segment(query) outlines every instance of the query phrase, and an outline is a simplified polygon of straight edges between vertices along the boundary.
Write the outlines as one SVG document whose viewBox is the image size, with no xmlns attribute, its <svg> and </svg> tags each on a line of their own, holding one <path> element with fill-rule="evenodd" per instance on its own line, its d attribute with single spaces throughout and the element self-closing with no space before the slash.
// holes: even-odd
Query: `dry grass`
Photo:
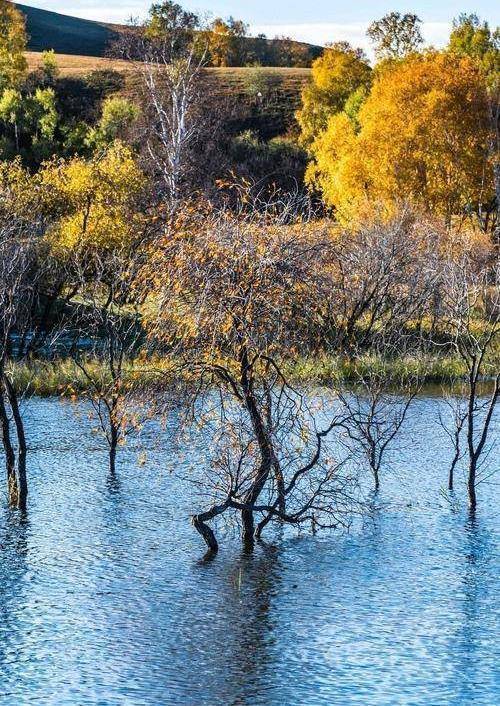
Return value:
<svg viewBox="0 0 500 706">
<path fill-rule="evenodd" d="M 62 76 L 80 76 L 85 75 L 95 70 L 110 69 L 123 72 L 130 72 L 131 68 L 128 62 L 119 60 L 96 57 L 57 54 L 57 62 Z M 300 68 L 265 67 L 261 70 L 266 73 L 274 73 L 280 76 L 285 90 L 298 91 L 308 79 L 310 74 L 310 69 Z M 238 89 L 255 70 L 251 67 L 238 68 L 230 67 L 228 68 L 210 68 L 206 69 L 207 74 L 218 79 L 229 88 Z M 27 52 L 28 64 L 31 71 L 41 66 L 42 54 L 37 52 Z"/>
<path fill-rule="evenodd" d="M 102 58 L 85 56 L 65 55 L 57 54 L 57 62 L 62 76 L 80 76 L 85 75 L 95 70 L 110 69 L 125 72 L 130 70 L 129 64 L 124 61 Z M 40 67 L 42 62 L 42 54 L 37 52 L 27 52 L 28 65 L 30 70 L 34 70 Z"/>
</svg>

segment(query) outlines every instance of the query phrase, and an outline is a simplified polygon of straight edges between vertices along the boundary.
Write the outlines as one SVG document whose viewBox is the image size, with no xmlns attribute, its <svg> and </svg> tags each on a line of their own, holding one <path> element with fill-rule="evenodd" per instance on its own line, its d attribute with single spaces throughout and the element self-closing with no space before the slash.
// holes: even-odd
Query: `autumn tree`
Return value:
<svg viewBox="0 0 500 706">
<path fill-rule="evenodd" d="M 374 45 L 377 60 L 388 59 L 400 59 L 418 50 L 423 43 L 423 39 L 420 28 L 421 21 L 417 15 L 410 13 L 402 14 L 398 12 L 391 12 L 379 20 L 372 22 L 367 31 L 367 35 Z"/>
<path fill-rule="evenodd" d="M 302 139 L 306 143 L 310 143 L 327 127 L 329 119 L 343 110 L 348 100 L 355 92 L 369 87 L 371 79 L 371 70 L 366 58 L 361 50 L 352 48 L 348 43 L 340 42 L 327 47 L 322 56 L 315 60 L 312 66 L 310 83 L 305 88 L 302 95 L 302 106 L 296 115 L 300 126 Z"/>
<path fill-rule="evenodd" d="M 482 22 L 476 14 L 462 14 L 454 21 L 449 43 L 448 50 L 452 53 L 459 56 L 468 56 L 480 66 L 486 77 L 490 114 L 490 154 L 493 165 L 495 188 L 495 216 L 493 226 L 496 241 L 500 241 L 500 219 L 499 215 L 500 205 L 500 27 L 492 31 L 487 22 Z M 493 221 L 492 208 L 486 208 L 479 216 L 488 224 Z"/>
<path fill-rule="evenodd" d="M 311 148 L 314 159 L 308 170 L 308 182 L 321 192 L 326 203 L 335 208 L 338 218 L 343 221 L 360 220 L 381 204 L 391 211 L 398 200 L 407 200 L 432 213 L 442 216 L 449 222 L 455 216 L 463 217 L 494 209 L 494 188 L 490 141 L 491 132 L 488 95 L 484 74 L 470 58 L 453 56 L 448 53 L 430 52 L 424 55 L 413 55 L 386 68 L 378 77 L 358 116 L 359 130 L 344 112 L 331 117 L 327 127 L 316 139 Z"/>
<path fill-rule="evenodd" d="M 45 236 L 63 254 L 64 250 L 79 249 L 90 253 L 94 249 L 106 251 L 132 244 L 140 232 L 140 217 L 133 207 L 145 184 L 144 176 L 138 166 L 130 149 L 118 142 L 109 147 L 106 151 L 90 159 L 75 157 L 65 160 L 54 160 L 46 163 L 36 178 L 45 194 L 44 208 L 54 215 L 54 219 Z"/>
<path fill-rule="evenodd" d="M 0 93 L 6 88 L 17 88 L 25 77 L 27 69 L 27 62 L 25 56 L 27 45 L 25 18 L 13 3 L 8 0 L 0 0 Z"/>
<path fill-rule="evenodd" d="M 209 59 L 212 65 L 221 67 L 228 66 L 238 66 L 243 65 L 245 61 L 243 41 L 249 28 L 244 23 L 231 17 L 226 21 L 218 17 L 212 22 L 207 31 L 207 50 Z"/>
<path fill-rule="evenodd" d="M 212 552 L 218 549 L 212 522 L 240 514 L 244 544 L 250 547 L 269 523 L 330 527 L 346 521 L 352 481 L 325 450 L 333 424 L 326 419 L 322 425 L 305 398 L 288 383 L 282 363 L 288 356 L 310 344 L 313 319 L 319 316 L 329 278 L 322 275 L 327 238 L 325 233 L 302 225 L 284 227 L 255 215 L 207 214 L 179 223 L 175 233 L 168 232 L 163 243 L 157 243 L 145 273 L 145 283 L 152 288 L 154 307 L 150 314 L 150 339 L 162 345 L 180 360 L 178 376 L 195 393 L 191 408 L 202 425 L 205 419 L 215 455 L 197 483 L 208 506 L 194 515 L 193 522 Z"/>
</svg>

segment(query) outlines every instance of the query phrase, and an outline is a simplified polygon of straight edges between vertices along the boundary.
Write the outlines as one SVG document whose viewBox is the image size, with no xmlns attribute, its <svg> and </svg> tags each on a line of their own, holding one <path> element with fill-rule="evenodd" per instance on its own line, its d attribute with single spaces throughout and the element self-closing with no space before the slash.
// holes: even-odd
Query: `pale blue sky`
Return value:
<svg viewBox="0 0 500 706">
<path fill-rule="evenodd" d="M 285 34 L 302 40 L 320 43 L 345 39 L 359 46 L 367 46 L 365 35 L 366 26 L 373 20 L 392 10 L 416 12 L 424 22 L 424 33 L 428 42 L 437 45 L 444 44 L 452 19 L 461 12 L 475 12 L 495 26 L 500 24 L 500 3 L 496 0 L 445 0 L 418 0 L 402 3 L 397 0 L 312 0 L 253 0 L 249 2 L 238 0 L 185 0 L 180 4 L 203 13 L 207 12 L 225 17 L 231 14 L 249 23 L 253 34 L 262 31 L 271 37 Z M 58 0 L 24 0 L 25 4 L 91 19 L 122 22 L 131 16 L 143 16 L 150 4 L 149 0 Z"/>
</svg>

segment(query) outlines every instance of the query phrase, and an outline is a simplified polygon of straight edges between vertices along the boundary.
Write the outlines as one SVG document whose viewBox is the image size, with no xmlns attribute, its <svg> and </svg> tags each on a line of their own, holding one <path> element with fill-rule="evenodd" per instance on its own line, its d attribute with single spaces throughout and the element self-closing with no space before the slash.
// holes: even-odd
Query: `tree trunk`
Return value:
<svg viewBox="0 0 500 706">
<path fill-rule="evenodd" d="M 119 438 L 119 432 L 115 425 L 111 423 L 111 435 L 109 457 L 109 463 L 110 472 L 113 476 L 116 471 L 116 457 Z"/>
<path fill-rule="evenodd" d="M 244 547 L 251 549 L 254 545 L 255 541 L 255 536 L 254 515 L 253 510 L 246 509 L 243 510 L 241 515 L 242 519 L 242 539 Z"/>
<path fill-rule="evenodd" d="M 213 553 L 217 553 L 219 548 L 215 535 L 212 529 L 201 519 L 202 515 L 197 515 L 193 517 L 193 524 L 195 528 L 203 538 L 208 548 L 209 552 Z"/>
<path fill-rule="evenodd" d="M 241 383 L 244 393 L 244 401 L 250 417 L 255 437 L 259 447 L 261 462 L 245 499 L 246 508 L 242 512 L 242 539 L 246 548 L 253 548 L 255 541 L 255 528 L 253 507 L 257 501 L 268 479 L 275 456 L 266 429 L 263 416 L 254 393 L 252 376 L 247 351 L 243 348 L 240 361 L 241 377 Z"/>
<path fill-rule="evenodd" d="M 214 533 L 207 523 L 208 522 L 224 512 L 229 505 L 229 501 L 226 501 L 225 503 L 219 506 L 213 506 L 210 510 L 192 517 L 192 522 L 195 528 L 203 538 L 208 548 L 210 554 L 214 554 L 218 552 L 218 544 Z"/>
<path fill-rule="evenodd" d="M 8 498 L 10 505 L 15 507 L 18 505 L 19 493 L 15 465 L 15 454 L 10 435 L 10 425 L 6 405 L 5 406 L 3 380 L 0 380 L 0 419 L 2 431 L 2 442 L 5 454 L 6 462 Z"/>
<path fill-rule="evenodd" d="M 453 492 L 454 486 L 454 471 L 460 459 L 460 448 L 457 443 L 454 457 L 451 465 L 449 470 L 448 483 L 448 490 Z"/>
<path fill-rule="evenodd" d="M 27 503 L 28 491 L 26 465 L 27 451 L 27 446 L 23 420 L 20 411 L 16 393 L 12 384 L 8 378 L 4 374 L 4 381 L 7 392 L 16 430 L 18 445 L 18 490 L 19 494 L 17 506 L 22 510 L 26 509 Z"/>
<path fill-rule="evenodd" d="M 469 464 L 468 481 L 467 485 L 468 489 L 468 496 L 469 508 L 474 511 L 477 507 L 476 486 L 476 472 L 477 468 L 476 459 L 472 458 Z"/>
</svg>

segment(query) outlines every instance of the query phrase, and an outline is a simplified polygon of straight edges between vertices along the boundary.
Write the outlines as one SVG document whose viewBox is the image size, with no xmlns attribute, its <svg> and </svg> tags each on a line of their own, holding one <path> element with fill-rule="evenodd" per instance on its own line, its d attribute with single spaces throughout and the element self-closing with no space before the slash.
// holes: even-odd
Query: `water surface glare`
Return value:
<svg viewBox="0 0 500 706">
<path fill-rule="evenodd" d="M 478 515 L 472 521 L 463 505 L 455 508 L 445 492 L 448 453 L 435 422 L 438 399 L 419 399 L 405 433 L 405 452 L 382 478 L 382 501 L 393 501 L 346 535 L 288 536 L 257 548 L 253 555 L 242 554 L 236 536 L 221 537 L 221 553 L 210 564 L 199 561 L 204 549 L 189 523 L 192 499 L 171 471 L 181 464 L 202 463 L 202 448 L 182 448 L 151 430 L 141 442 L 150 448 L 145 466 L 137 462 L 143 448 L 133 443 L 120 450 L 117 478 L 108 478 L 103 443 L 91 429 L 84 407 L 53 400 L 31 400 L 26 411 L 30 446 L 30 508 L 26 519 L 7 509 L 3 494 L 0 514 L 0 706 L 493 706 L 500 703 L 498 501 L 500 476 L 480 486 Z M 461 476 L 457 496 L 464 499 Z"/>
</svg>

